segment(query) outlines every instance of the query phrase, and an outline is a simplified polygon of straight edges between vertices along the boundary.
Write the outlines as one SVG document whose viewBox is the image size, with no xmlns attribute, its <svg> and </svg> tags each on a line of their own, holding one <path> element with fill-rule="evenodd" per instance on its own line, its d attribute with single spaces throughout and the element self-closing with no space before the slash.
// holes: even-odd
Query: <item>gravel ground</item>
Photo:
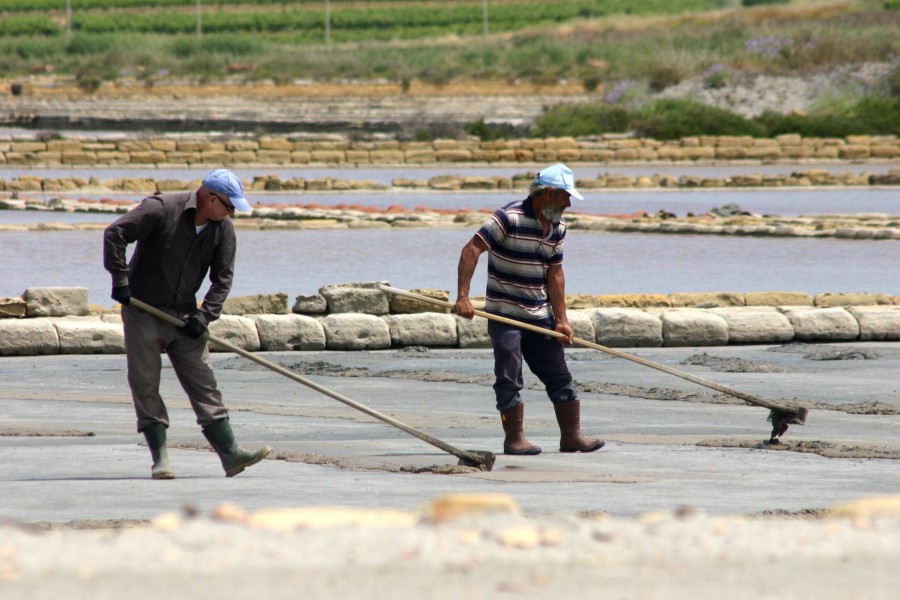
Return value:
<svg viewBox="0 0 900 600">
<path fill-rule="evenodd" d="M 235 515 L 236 510 L 223 508 L 211 517 L 160 516 L 151 525 L 110 530 L 62 530 L 38 531 L 8 526 L 0 529 L 0 593 L 5 598 L 143 598 L 204 596 L 238 598 L 333 598 L 348 595 L 360 598 L 495 598 L 498 594 L 529 598 L 549 598 L 571 593 L 606 598 L 839 598 L 894 599 L 900 582 L 900 497 L 882 501 L 884 517 L 874 516 L 872 500 L 848 510 L 841 516 L 821 519 L 720 517 L 691 513 L 651 513 L 636 519 L 612 519 L 601 516 L 525 518 L 508 511 L 436 520 L 421 514 L 386 511 L 295 511 L 277 514 Z"/>
<path fill-rule="evenodd" d="M 604 450 L 583 456 L 557 453 L 558 432 L 549 407 L 531 380 L 526 388 L 528 438 L 546 451 L 537 457 L 499 457 L 491 473 L 456 467 L 453 457 L 231 354 L 213 356 L 238 439 L 246 446 L 274 445 L 273 456 L 233 479 L 224 478 L 216 457 L 207 450 L 169 367 L 163 371 L 163 389 L 172 418 L 170 455 L 178 477 L 171 481 L 150 481 L 148 452 L 133 429 L 133 414 L 119 356 L 3 357 L 0 366 L 0 599 L 194 598 L 201 595 L 234 598 L 396 598 L 489 598 L 509 594 L 532 599 L 577 594 L 615 598 L 837 598 L 894 599 L 900 584 L 900 481 L 897 477 L 898 435 L 895 387 L 900 348 L 896 343 L 637 349 L 637 354 L 770 399 L 792 399 L 811 406 L 807 427 L 791 427 L 779 447 L 760 444 L 768 432 L 765 411 L 725 399 L 656 371 L 634 368 L 595 352 L 572 351 L 570 364 L 582 390 L 584 431 L 608 440 Z M 498 451 L 499 427 L 490 405 L 490 351 L 271 352 L 265 356 L 319 383 L 461 448 Z"/>
</svg>

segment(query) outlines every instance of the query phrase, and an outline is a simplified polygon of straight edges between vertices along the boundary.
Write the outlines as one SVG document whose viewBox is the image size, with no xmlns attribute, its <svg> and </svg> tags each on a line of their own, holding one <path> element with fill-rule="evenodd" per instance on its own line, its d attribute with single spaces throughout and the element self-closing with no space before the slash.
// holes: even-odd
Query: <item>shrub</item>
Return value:
<svg viewBox="0 0 900 600">
<path fill-rule="evenodd" d="M 524 137 L 528 134 L 527 130 L 508 123 L 486 123 L 482 118 L 480 120 L 466 124 L 464 128 L 467 134 L 476 136 L 483 141 L 486 141 Z"/>
<path fill-rule="evenodd" d="M 766 135 L 765 127 L 754 121 L 728 111 L 689 100 L 679 99 L 677 100 L 661 100 L 650 103 L 638 111 L 632 118 L 632 127 L 639 136 L 665 140 L 669 140 L 698 135 L 747 135 L 761 138 Z"/>
<path fill-rule="evenodd" d="M 842 112 L 821 112 L 806 116 L 794 115 L 783 115 L 767 111 L 757 118 L 758 122 L 764 126 L 772 136 L 787 133 L 795 133 L 808 137 L 843 137 L 849 135 L 871 135 L 900 134 L 900 100 L 892 98 L 878 97 L 869 97 L 861 100 Z"/>
<path fill-rule="evenodd" d="M 577 136 L 594 135 L 610 132 L 623 132 L 629 129 L 629 115 L 626 109 L 618 105 L 602 104 L 573 104 L 553 107 L 547 110 L 540 116 L 536 120 L 532 134 L 541 137 Z"/>
</svg>

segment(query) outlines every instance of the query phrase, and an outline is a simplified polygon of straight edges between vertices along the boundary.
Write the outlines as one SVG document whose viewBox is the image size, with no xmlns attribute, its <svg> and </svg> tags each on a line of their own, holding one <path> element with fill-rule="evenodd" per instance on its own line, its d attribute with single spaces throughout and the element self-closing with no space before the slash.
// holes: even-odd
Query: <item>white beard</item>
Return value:
<svg viewBox="0 0 900 600">
<path fill-rule="evenodd" d="M 541 209 L 541 211 L 544 217 L 548 219 L 551 223 L 556 224 L 560 222 L 563 213 L 563 209 L 554 209 L 550 206 L 546 206 Z"/>
</svg>

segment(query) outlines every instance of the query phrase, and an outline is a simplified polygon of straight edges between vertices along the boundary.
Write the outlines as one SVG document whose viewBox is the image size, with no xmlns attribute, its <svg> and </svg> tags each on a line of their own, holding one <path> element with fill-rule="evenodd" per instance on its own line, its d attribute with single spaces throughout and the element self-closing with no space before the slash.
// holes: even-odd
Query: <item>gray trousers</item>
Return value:
<svg viewBox="0 0 900 600">
<path fill-rule="evenodd" d="M 505 412 L 522 403 L 520 392 L 524 387 L 523 370 L 523 361 L 544 385 L 549 399 L 555 404 L 577 400 L 577 394 L 572 382 L 572 377 L 566 363 L 563 344 L 552 337 L 494 321 L 489 321 L 488 330 L 492 342 L 495 361 L 495 382 L 493 387 L 495 392 L 497 411 Z"/>
<path fill-rule="evenodd" d="M 192 339 L 177 328 L 135 307 L 123 306 L 122 311 L 128 378 L 137 419 L 138 432 L 155 423 L 170 425 L 167 410 L 159 391 L 162 364 L 161 353 L 166 352 L 182 387 L 187 395 L 201 427 L 205 427 L 214 421 L 228 416 L 211 367 L 207 339 Z M 178 316 L 174 311 L 163 309 L 174 316 Z"/>
</svg>

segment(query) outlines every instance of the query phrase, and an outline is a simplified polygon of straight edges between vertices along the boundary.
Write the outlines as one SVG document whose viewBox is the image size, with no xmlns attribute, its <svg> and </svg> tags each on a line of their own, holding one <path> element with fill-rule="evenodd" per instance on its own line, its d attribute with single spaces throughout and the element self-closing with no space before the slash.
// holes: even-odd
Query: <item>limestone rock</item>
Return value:
<svg viewBox="0 0 900 600">
<path fill-rule="evenodd" d="M 446 314 L 450 312 L 450 308 L 444 308 L 438 305 L 429 302 L 392 294 L 390 298 L 389 308 L 391 313 L 403 314 L 410 313 L 422 313 L 426 312 Z M 445 302 L 449 302 L 449 292 L 445 290 L 433 289 L 412 289 L 411 292 Z"/>
<path fill-rule="evenodd" d="M 313 294 L 315 295 L 305 296 L 301 295 L 296 297 L 292 310 L 293 313 L 302 314 L 322 314 L 326 313 L 328 309 L 327 300 L 320 294 Z"/>
<path fill-rule="evenodd" d="M 29 288 L 24 292 L 23 297 L 27 306 L 26 311 L 27 317 L 72 316 L 84 316 L 89 314 L 88 305 L 88 289 L 80 287 L 45 287 L 43 288 Z"/>
<path fill-rule="evenodd" d="M 255 322 L 259 337 L 260 349 L 264 351 L 316 351 L 325 349 L 326 341 L 324 329 L 319 321 L 311 317 L 297 314 L 278 314 L 274 315 L 257 315 L 249 317 Z"/>
<path fill-rule="evenodd" d="M 711 312 L 722 317 L 727 322 L 729 343 L 773 343 L 790 341 L 794 336 L 794 331 L 788 318 L 774 307 L 730 307 L 711 309 Z"/>
<path fill-rule="evenodd" d="M 575 337 L 589 341 L 594 341 L 595 337 L 595 332 L 592 320 L 592 311 L 578 310 L 567 310 L 567 316 L 569 323 L 573 330 Z"/>
<path fill-rule="evenodd" d="M 851 313 L 840 307 L 826 308 L 782 307 L 781 309 L 790 321 L 795 333 L 795 339 L 803 341 L 829 341 L 852 340 L 857 339 L 860 333 L 860 327 L 857 321 Z"/>
<path fill-rule="evenodd" d="M 209 324 L 209 334 L 230 343 L 244 350 L 253 352 L 260 350 L 260 340 L 256 324 L 251 318 L 228 315 L 222 315 L 219 319 Z M 231 351 L 226 348 L 210 342 L 210 351 Z"/>
<path fill-rule="evenodd" d="M 414 314 L 389 315 L 385 319 L 389 327 L 392 346 L 457 346 L 458 342 L 456 322 L 452 315 L 435 313 L 418 313 Z"/>
<path fill-rule="evenodd" d="M 488 333 L 488 320 L 483 318 L 476 317 L 472 319 L 467 319 L 453 315 L 456 322 L 458 341 L 459 348 L 488 348 L 493 347 Z"/>
<path fill-rule="evenodd" d="M 727 345 L 729 338 L 728 325 L 723 317 L 706 311 L 687 309 L 665 311 L 661 317 L 663 328 L 663 338 L 665 345 L 669 347 L 680 346 L 710 346 Z"/>
<path fill-rule="evenodd" d="M 356 313 L 374 315 L 383 315 L 389 313 L 389 302 L 386 294 L 378 289 L 378 282 L 363 284 L 345 284 L 325 286 L 318 291 L 326 300 L 329 313 Z"/>
<path fill-rule="evenodd" d="M 58 354 L 60 346 L 57 330 L 48 319 L 5 319 L 0 321 L 0 355 L 4 356 L 13 355 L 20 355 L 24 356 Z"/>
<path fill-rule="evenodd" d="M 888 306 L 852 306 L 847 309 L 857 321 L 859 326 L 859 339 L 868 341 L 875 340 L 900 340 L 900 306 L 892 305 Z"/>
<path fill-rule="evenodd" d="M 705 308 L 733 306 L 745 306 L 744 294 L 723 292 L 724 293 L 675 293 L 669 295 L 672 307 L 697 307 L 700 305 Z"/>
<path fill-rule="evenodd" d="M 226 298 L 223 308 L 223 314 L 239 315 L 262 314 L 288 314 L 287 299 L 287 293 L 260 294 L 230 298 Z"/>
<path fill-rule="evenodd" d="M 592 311 L 591 318 L 595 333 L 596 342 L 602 345 L 612 347 L 657 347 L 663 344 L 662 321 L 658 317 L 636 308 L 600 308 Z"/>
<path fill-rule="evenodd" d="M 343 313 L 341 314 L 330 314 L 322 319 L 322 323 L 326 337 L 326 347 L 330 350 L 363 350 L 386 349 L 391 346 L 391 337 L 389 327 L 385 320 L 374 315 L 353 313 Z"/>
<path fill-rule="evenodd" d="M 26 316 L 27 308 L 26 302 L 20 297 L 18 298 L 0 298 L 0 319 L 5 318 L 20 318 Z"/>
<path fill-rule="evenodd" d="M 809 294 L 802 292 L 786 292 L 774 291 L 772 292 L 749 292 L 744 295 L 746 306 L 813 306 L 813 300 Z"/>
<path fill-rule="evenodd" d="M 105 322 L 95 317 L 64 317 L 50 319 L 58 334 L 59 344 L 59 350 L 61 354 L 121 354 L 125 352 L 123 327 L 120 323 Z"/>
<path fill-rule="evenodd" d="M 892 304 L 893 299 L 890 294 L 858 293 L 820 293 L 815 296 L 814 301 L 814 305 L 821 308 L 847 306 L 887 305 Z"/>
</svg>

